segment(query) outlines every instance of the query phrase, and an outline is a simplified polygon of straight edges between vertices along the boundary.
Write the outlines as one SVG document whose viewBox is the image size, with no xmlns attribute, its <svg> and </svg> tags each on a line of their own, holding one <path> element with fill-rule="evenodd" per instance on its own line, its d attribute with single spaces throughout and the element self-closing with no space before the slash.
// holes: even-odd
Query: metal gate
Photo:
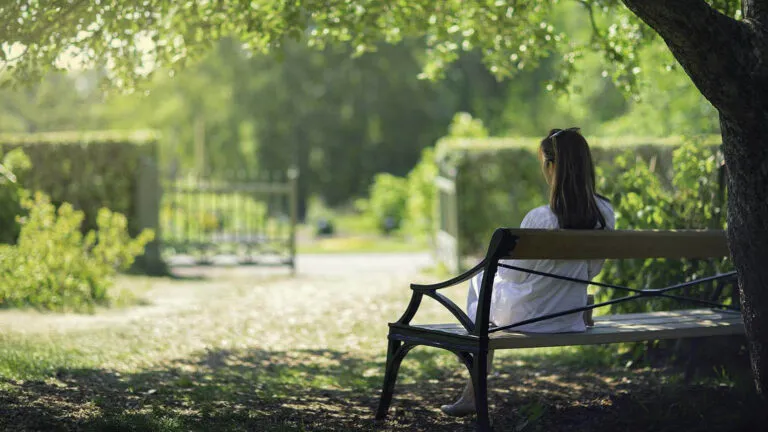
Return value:
<svg viewBox="0 0 768 432">
<path fill-rule="evenodd" d="M 164 260 L 171 265 L 199 264 L 237 264 L 286 265 L 295 270 L 297 205 L 297 170 L 291 169 L 286 172 L 268 173 L 258 178 L 249 178 L 242 174 L 233 179 L 219 179 L 190 175 L 182 177 L 169 177 L 164 180 L 160 217 L 161 248 Z"/>
</svg>

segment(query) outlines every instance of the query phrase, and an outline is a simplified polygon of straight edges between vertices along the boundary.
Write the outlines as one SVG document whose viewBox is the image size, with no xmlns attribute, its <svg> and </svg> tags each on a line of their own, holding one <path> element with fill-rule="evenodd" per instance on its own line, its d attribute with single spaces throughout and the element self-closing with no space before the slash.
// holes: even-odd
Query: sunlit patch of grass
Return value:
<svg viewBox="0 0 768 432">
<path fill-rule="evenodd" d="M 36 338 L 30 339 L 24 339 L 14 335 L 0 335 L 0 377 L 11 377 L 17 379 L 41 379 L 55 375 L 57 370 L 65 368 L 76 368 L 88 365 L 87 359 L 81 357 L 76 350 L 62 350 L 53 343 Z"/>
</svg>

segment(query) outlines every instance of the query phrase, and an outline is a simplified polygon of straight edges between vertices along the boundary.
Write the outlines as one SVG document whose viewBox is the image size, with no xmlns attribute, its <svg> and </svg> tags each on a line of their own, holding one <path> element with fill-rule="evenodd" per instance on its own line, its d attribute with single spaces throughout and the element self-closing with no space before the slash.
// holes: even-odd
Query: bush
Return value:
<svg viewBox="0 0 768 432">
<path fill-rule="evenodd" d="M 473 118 L 470 113 L 463 112 L 459 112 L 455 114 L 449 127 L 449 131 L 448 136 L 455 138 L 487 138 L 489 134 L 482 121 L 482 120 Z"/>
<path fill-rule="evenodd" d="M 726 193 L 722 176 L 722 153 L 695 142 L 687 142 L 673 151 L 672 159 L 674 172 L 669 183 L 665 185 L 646 162 L 640 161 L 630 151 L 618 157 L 614 165 L 602 168 L 599 178 L 601 188 L 612 201 L 616 214 L 617 229 L 724 229 L 726 225 Z M 686 260 L 647 259 L 643 260 L 608 260 L 597 280 L 604 282 L 638 288 L 658 288 L 734 270 L 730 259 Z M 681 361 L 689 360 L 701 367 L 710 368 L 714 365 L 731 363 L 738 355 L 742 342 L 740 338 L 710 340 L 699 348 L 694 358 L 688 359 L 687 343 L 678 344 L 674 341 L 659 341 L 642 344 L 628 344 L 624 348 L 633 362 Z M 626 313 L 681 309 L 702 306 L 670 299 L 652 297 L 613 305 L 609 311 L 613 313 Z M 673 293 L 710 301 L 715 288 L 712 284 L 703 284 Z M 624 296 L 628 293 L 600 288 L 596 301 L 603 301 Z M 730 286 L 716 301 L 738 305 L 737 291 Z"/>
<path fill-rule="evenodd" d="M 365 211 L 376 224 L 380 231 L 387 233 L 394 231 L 400 228 L 405 217 L 408 189 L 406 179 L 386 173 L 381 173 L 374 176 L 374 181 L 370 188 L 370 195 L 367 201 L 361 204 Z"/>
<path fill-rule="evenodd" d="M 692 142 L 687 142 L 673 152 L 672 161 L 675 168 L 669 185 L 664 185 L 647 164 L 636 160 L 633 153 L 628 152 L 617 158 L 614 165 L 602 168 L 599 178 L 600 187 L 612 201 L 616 214 L 617 229 L 725 229 L 726 206 L 724 185 L 721 177 L 722 154 Z M 608 261 L 599 277 L 601 281 L 638 288 L 657 288 L 732 270 L 732 263 L 729 259 L 713 260 L 675 260 L 650 259 Z M 669 299 L 654 298 L 645 300 L 618 304 L 613 306 L 613 312 L 637 312 L 681 308 L 692 306 Z M 684 290 L 683 294 L 707 300 L 713 291 L 713 286 L 705 285 Z M 604 300 L 623 296 L 627 293 L 606 290 L 600 297 Z"/>
<path fill-rule="evenodd" d="M 436 159 L 441 176 L 455 179 L 458 205 L 459 245 L 461 256 L 480 255 L 484 252 L 493 230 L 498 227 L 517 227 L 530 209 L 547 203 L 547 188 L 541 173 L 537 156 L 539 140 L 530 138 L 508 138 L 466 139 L 446 138 L 439 142 L 436 149 Z M 672 152 L 683 144 L 682 139 L 647 139 L 626 137 L 609 139 L 599 138 L 589 138 L 593 155 L 598 167 L 608 168 L 614 164 L 617 157 L 626 152 L 632 154 L 632 160 L 645 161 L 649 170 L 658 175 L 658 183 L 663 186 L 669 185 L 674 177 Z M 715 153 L 720 143 L 719 137 L 706 137 L 698 140 L 703 152 Z M 601 189 L 602 194 L 608 193 Z"/>
<path fill-rule="evenodd" d="M 12 244 L 16 242 L 19 232 L 19 225 L 16 219 L 22 212 L 21 202 L 27 195 L 27 191 L 21 187 L 21 178 L 29 169 L 31 165 L 29 159 L 21 149 L 17 149 L 11 151 L 1 159 L 0 168 L 0 243 L 8 244 Z"/>
<path fill-rule="evenodd" d="M 391 228 L 398 229 L 404 226 L 406 231 L 415 236 L 432 236 L 435 231 L 436 196 L 435 179 L 438 173 L 434 148 L 428 147 L 422 150 L 421 158 L 405 179 L 384 173 L 376 176 L 370 190 L 370 199 L 357 201 L 357 207 L 373 220 L 375 225 L 385 232 L 390 232 Z M 481 120 L 472 118 L 471 114 L 460 112 L 455 114 L 449 127 L 449 137 L 460 138 L 484 138 L 489 135 Z M 387 223 L 391 223 L 393 227 L 387 227 Z"/>
<path fill-rule="evenodd" d="M 405 224 L 409 233 L 419 236 L 431 236 L 435 231 L 436 196 L 435 179 L 437 172 L 437 166 L 435 162 L 434 149 L 428 147 L 423 150 L 420 161 L 409 173 L 406 180 L 407 184 L 407 196 Z"/>
<path fill-rule="evenodd" d="M 0 306 L 5 307 L 31 306 L 51 310 L 89 310 L 95 305 L 108 303 L 109 291 L 116 271 L 127 269 L 137 255 L 142 253 L 146 244 L 154 238 L 154 232 L 147 230 L 132 240 L 127 230 L 127 221 L 124 215 L 103 208 L 99 210 L 96 219 L 97 230 L 90 231 L 84 236 L 80 230 L 84 217 L 84 212 L 75 210 L 72 205 L 65 203 L 57 209 L 46 195 L 38 192 L 33 199 L 23 199 L 22 206 L 29 214 L 21 219 L 21 228 L 17 245 L 2 245 L 0 251 Z"/>
</svg>

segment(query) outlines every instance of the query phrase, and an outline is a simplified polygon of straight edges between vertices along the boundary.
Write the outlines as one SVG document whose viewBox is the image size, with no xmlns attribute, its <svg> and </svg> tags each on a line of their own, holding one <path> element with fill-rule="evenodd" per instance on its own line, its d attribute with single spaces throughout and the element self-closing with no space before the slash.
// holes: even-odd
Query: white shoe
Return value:
<svg viewBox="0 0 768 432">
<path fill-rule="evenodd" d="M 463 417 L 476 412 L 475 405 L 474 401 L 466 401 L 460 398 L 460 400 L 450 405 L 443 405 L 440 407 L 441 411 L 447 415 L 455 417 Z"/>
<path fill-rule="evenodd" d="M 447 405 L 442 405 L 440 408 L 442 412 L 450 416 L 457 417 L 463 417 L 476 412 L 474 393 L 474 388 L 470 380 L 465 386 L 459 398 L 453 404 Z"/>
</svg>

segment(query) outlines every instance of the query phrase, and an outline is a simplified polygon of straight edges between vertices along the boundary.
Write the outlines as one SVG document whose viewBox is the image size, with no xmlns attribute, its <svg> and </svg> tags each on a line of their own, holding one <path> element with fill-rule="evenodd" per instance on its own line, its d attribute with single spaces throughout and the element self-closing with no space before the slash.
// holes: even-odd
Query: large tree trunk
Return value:
<svg viewBox="0 0 768 432">
<path fill-rule="evenodd" d="M 724 143 L 726 165 L 729 174 L 728 233 L 731 253 L 739 275 L 739 286 L 741 290 L 741 304 L 748 337 L 752 367 L 758 391 L 764 395 L 768 395 L 768 145 L 768 123 L 737 122 L 721 114 L 721 126 Z"/>
<path fill-rule="evenodd" d="M 758 392 L 768 397 L 768 0 L 742 0 L 743 20 L 737 20 L 719 13 L 703 0 L 623 0 L 627 7 L 658 33 L 699 90 L 719 110 L 726 163 L 729 176 L 728 233 L 731 252 L 738 274 L 744 320 L 749 344 L 752 367 Z"/>
</svg>

